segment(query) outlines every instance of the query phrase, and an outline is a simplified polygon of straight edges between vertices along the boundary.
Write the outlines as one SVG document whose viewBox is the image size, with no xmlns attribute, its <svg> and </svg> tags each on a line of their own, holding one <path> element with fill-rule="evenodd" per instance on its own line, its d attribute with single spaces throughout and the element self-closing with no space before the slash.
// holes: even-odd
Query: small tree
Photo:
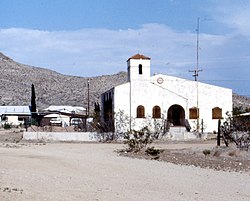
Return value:
<svg viewBox="0 0 250 201">
<path fill-rule="evenodd" d="M 92 126 L 92 129 L 100 132 L 100 120 L 101 122 L 100 115 L 100 108 L 99 103 L 95 103 L 95 105 L 93 117 L 93 122 L 91 126 Z"/>
<path fill-rule="evenodd" d="M 36 108 L 36 101 L 35 88 L 33 83 L 31 86 L 31 124 L 36 124 L 37 117 Z"/>
<path fill-rule="evenodd" d="M 99 121 L 102 128 L 105 128 L 104 132 L 106 133 L 104 134 L 103 135 L 103 139 L 106 141 L 116 141 L 116 140 L 124 138 L 125 133 L 128 133 L 129 131 L 129 124 L 134 121 L 132 119 L 130 123 L 130 118 L 129 117 L 123 110 L 119 110 L 119 111 L 113 114 L 112 117 L 114 118 L 110 118 L 108 122 Z M 113 132 L 110 132 L 111 131 Z"/>
<path fill-rule="evenodd" d="M 250 146 L 250 130 L 248 126 L 250 125 L 246 124 L 246 120 L 248 123 L 248 120 L 244 118 L 241 118 L 241 116 L 237 116 L 233 117 L 232 116 L 231 114 L 227 112 L 227 117 L 225 122 L 219 128 L 222 134 L 223 139 L 226 145 L 227 146 L 228 146 L 230 141 L 234 142 L 240 149 L 244 149 L 248 150 L 248 149 Z"/>
<path fill-rule="evenodd" d="M 111 114 L 112 118 L 109 118 L 110 121 L 104 122 L 100 117 L 98 121 L 98 114 L 93 124 L 93 129 L 101 133 L 100 136 L 102 141 L 114 141 L 120 139 L 124 139 L 125 144 L 128 144 L 129 148 L 128 149 L 132 151 L 138 151 L 145 147 L 149 144 L 154 140 L 159 138 L 166 131 L 165 126 L 165 121 L 164 116 L 158 119 L 154 119 L 149 115 L 144 119 L 143 119 L 141 123 L 142 129 L 130 129 L 135 127 L 136 122 L 134 118 L 129 117 L 123 110 L 120 110 L 114 114 Z M 111 130 L 114 132 L 109 132 Z M 111 128 L 112 125 L 112 130 Z"/>
<path fill-rule="evenodd" d="M 152 118 L 152 116 L 148 115 L 147 115 L 143 121 L 142 124 L 143 128 L 147 127 L 151 134 L 154 139 L 158 139 L 164 135 L 167 131 L 166 126 L 166 120 L 163 114 L 161 117 L 162 118 Z"/>
<path fill-rule="evenodd" d="M 125 113 L 123 110 L 119 110 L 116 114 L 115 112 L 114 118 L 115 122 L 115 132 L 114 132 L 116 136 L 120 137 L 124 136 L 125 133 L 129 132 L 130 128 L 130 124 L 133 124 L 133 119 L 129 119 L 131 118 L 126 114 Z"/>
<path fill-rule="evenodd" d="M 167 133 L 168 129 L 167 121 L 163 113 L 160 119 L 153 119 L 153 130 L 154 138 L 157 139 L 158 139 L 163 136 Z"/>
<path fill-rule="evenodd" d="M 244 108 L 243 110 L 242 106 L 237 106 L 239 107 L 236 106 L 234 107 L 233 108 L 233 115 L 238 115 L 244 113 Z"/>
</svg>

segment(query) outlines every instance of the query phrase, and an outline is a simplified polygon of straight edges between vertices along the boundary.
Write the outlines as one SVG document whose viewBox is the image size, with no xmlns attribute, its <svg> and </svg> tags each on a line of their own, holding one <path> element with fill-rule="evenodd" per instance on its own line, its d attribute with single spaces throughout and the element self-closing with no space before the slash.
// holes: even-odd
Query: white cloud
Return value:
<svg viewBox="0 0 250 201">
<path fill-rule="evenodd" d="M 246 0 L 222 0 L 220 1 L 212 0 L 213 9 L 210 10 L 211 15 L 213 15 L 216 20 L 233 29 L 235 33 L 244 35 L 249 36 L 250 28 L 249 17 L 250 19 L 250 11 L 249 13 L 250 7 L 250 1 Z"/>
<path fill-rule="evenodd" d="M 196 64 L 196 33 L 186 32 L 178 32 L 164 25 L 158 24 L 146 24 L 137 29 L 119 30 L 97 29 L 85 29 L 73 31 L 53 31 L 55 32 L 13 28 L 0 30 L 0 51 L 6 54 L 18 62 L 41 67 L 46 67 L 64 74 L 68 74 L 80 76 L 92 76 L 116 73 L 120 71 L 126 71 L 126 59 L 138 52 L 151 57 L 152 68 L 152 72 L 172 74 L 192 79 L 192 74 L 187 71 L 192 70 Z M 232 34 L 224 35 L 213 35 L 200 33 L 200 65 L 205 69 L 201 74 L 201 79 L 230 79 L 235 77 L 235 65 L 237 65 L 237 69 L 242 71 L 239 75 L 246 77 L 249 71 L 246 65 L 250 61 L 249 57 L 250 53 L 249 48 L 249 41 L 243 36 L 237 36 Z M 232 87 L 227 83 L 222 83 L 223 86 Z"/>
<path fill-rule="evenodd" d="M 9 29 L 2 29 L 0 32 L 0 40 L 3 41 L 0 45 L 0 50 L 9 55 L 18 61 L 35 66 L 49 67 L 62 73 L 79 75 L 80 72 L 86 72 L 86 75 L 94 75 L 106 73 L 114 73 L 122 70 L 126 70 L 126 59 L 134 54 L 138 52 L 148 55 L 152 57 L 152 61 L 160 64 L 161 61 L 168 62 L 171 60 L 185 59 L 188 55 L 189 50 L 192 45 L 192 40 L 195 41 L 193 34 L 187 33 L 177 33 L 165 26 L 157 24 L 147 24 L 138 29 L 118 30 L 96 29 L 86 29 L 75 31 L 64 31 L 52 32 L 24 29 L 19 29 L 15 28 Z M 71 67 L 75 68 L 76 72 L 72 72 Z"/>
</svg>

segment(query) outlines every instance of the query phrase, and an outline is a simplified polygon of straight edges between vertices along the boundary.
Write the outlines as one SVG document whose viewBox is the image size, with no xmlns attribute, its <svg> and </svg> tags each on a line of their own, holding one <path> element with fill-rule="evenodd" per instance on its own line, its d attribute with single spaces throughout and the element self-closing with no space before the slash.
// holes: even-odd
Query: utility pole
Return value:
<svg viewBox="0 0 250 201">
<path fill-rule="evenodd" d="M 199 72 L 203 71 L 199 69 L 199 37 L 200 23 L 200 19 L 198 16 L 197 21 L 197 26 L 196 33 L 197 31 L 196 50 L 196 66 L 195 70 L 191 70 L 188 72 L 192 72 L 194 73 L 193 76 L 194 77 L 196 82 L 196 86 L 197 90 L 196 89 L 197 95 L 196 93 L 197 97 L 196 105 L 197 109 L 196 107 L 197 115 L 197 132 L 199 132 L 199 99 L 198 95 L 199 97 L 198 82 L 198 78 Z"/>
<path fill-rule="evenodd" d="M 90 111 L 89 107 L 90 109 L 89 103 L 90 105 L 90 101 L 89 90 L 90 80 L 88 77 L 87 85 L 88 95 L 87 93 L 88 98 L 87 107 L 87 117 L 89 117 L 89 109 Z"/>
<path fill-rule="evenodd" d="M 89 90 L 90 78 L 88 78 L 87 83 L 87 107 L 86 111 L 85 124 L 85 131 L 87 132 L 88 131 L 87 120 L 89 116 L 89 102 L 90 102 L 89 98 L 90 100 L 89 95 Z"/>
</svg>

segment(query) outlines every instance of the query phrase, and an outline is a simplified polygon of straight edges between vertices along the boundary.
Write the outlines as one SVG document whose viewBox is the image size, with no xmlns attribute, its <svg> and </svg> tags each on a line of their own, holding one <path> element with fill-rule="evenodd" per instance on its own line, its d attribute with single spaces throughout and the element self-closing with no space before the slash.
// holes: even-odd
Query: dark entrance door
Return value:
<svg viewBox="0 0 250 201">
<path fill-rule="evenodd" d="M 178 105 L 172 105 L 168 110 L 168 119 L 169 123 L 170 123 L 174 126 L 184 126 L 185 124 L 185 112 L 182 106 Z"/>
</svg>

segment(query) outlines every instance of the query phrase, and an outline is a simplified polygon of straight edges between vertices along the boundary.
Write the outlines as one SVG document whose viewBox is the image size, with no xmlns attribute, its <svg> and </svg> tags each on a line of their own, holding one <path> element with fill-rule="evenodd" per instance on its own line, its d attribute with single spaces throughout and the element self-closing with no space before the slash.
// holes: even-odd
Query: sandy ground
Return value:
<svg viewBox="0 0 250 201">
<path fill-rule="evenodd" d="M 119 151 L 118 153 L 123 156 L 142 159 L 162 161 L 179 165 L 188 165 L 205 168 L 208 168 L 221 171 L 246 172 L 250 173 L 250 150 L 248 151 L 245 149 L 239 149 L 234 143 L 230 143 L 227 148 L 223 142 L 220 147 L 216 146 L 217 142 L 213 139 L 211 140 L 203 140 L 181 141 L 174 141 L 158 142 L 148 146 L 152 148 L 152 146 L 156 149 L 160 149 L 160 153 L 157 155 L 153 155 L 147 154 L 145 150 L 142 150 L 138 152 L 132 152 L 125 149 Z M 204 151 L 208 152 L 209 150 L 209 154 L 205 155 Z"/>
<path fill-rule="evenodd" d="M 74 144 L 66 143 L 28 144 L 30 143 L 16 144 L 6 143 L 2 142 L 0 146 L 0 201 L 40 201 L 44 200 L 51 201 L 117 201 L 210 201 L 250 201 L 250 173 L 242 173 L 218 171 L 191 166 L 182 166 L 164 162 L 130 158 L 119 156 L 114 150 L 124 148 L 123 144 Z M 175 148 L 179 146 L 192 146 L 192 144 L 184 145 L 166 145 Z M 199 146 L 209 147 L 210 145 L 205 144 Z"/>
</svg>

